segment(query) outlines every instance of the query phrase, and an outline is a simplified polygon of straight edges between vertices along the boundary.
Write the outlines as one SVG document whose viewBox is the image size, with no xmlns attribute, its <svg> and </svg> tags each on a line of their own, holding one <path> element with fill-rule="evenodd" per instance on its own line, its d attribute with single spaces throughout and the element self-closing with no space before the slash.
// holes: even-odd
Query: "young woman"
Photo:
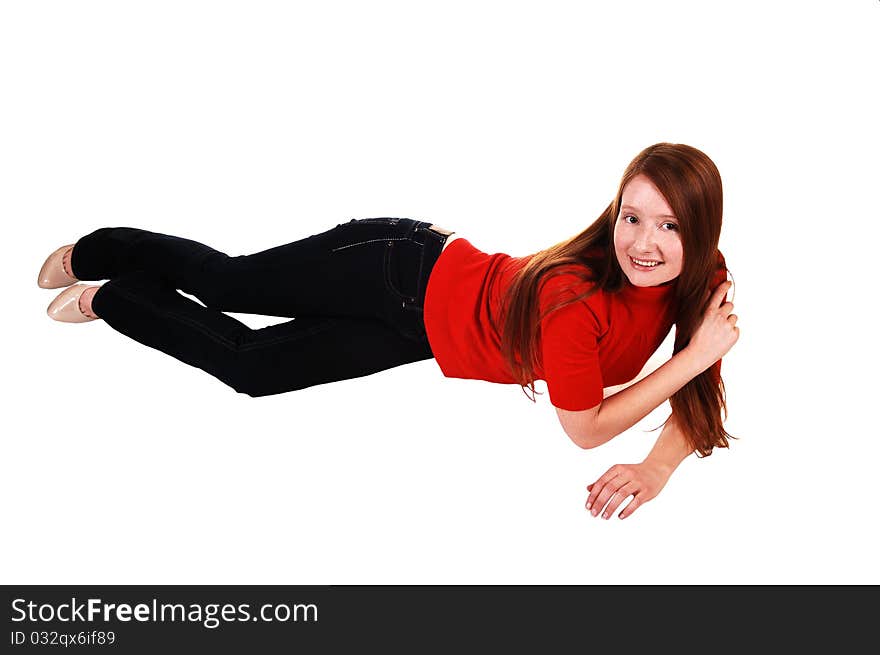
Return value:
<svg viewBox="0 0 880 655">
<path fill-rule="evenodd" d="M 353 219 L 325 232 L 255 254 L 233 257 L 191 240 L 127 227 L 103 227 L 51 253 L 37 278 L 40 288 L 67 288 L 48 306 L 49 317 L 69 323 L 102 319 L 115 330 L 207 372 L 239 392 L 258 397 L 371 374 L 404 364 L 434 358 L 445 376 L 528 386 L 534 403 L 534 380 L 544 380 L 564 431 L 580 448 L 594 448 L 627 430 L 668 399 L 673 411 L 651 452 L 641 464 L 615 465 L 588 487 L 587 510 L 608 519 L 629 499 L 617 516 L 623 519 L 659 493 L 676 467 L 692 452 L 704 457 L 729 442 L 720 414 L 727 411 L 719 361 L 739 339 L 732 303 L 726 302 L 727 268 L 718 247 L 722 218 L 722 183 L 717 167 L 703 152 L 683 144 L 658 143 L 640 152 L 625 170 L 615 197 L 598 219 L 576 236 L 526 257 L 484 253 L 460 235 L 425 221 L 390 217 Z M 635 379 L 675 324 L 674 356 L 654 371 Z M 268 314 L 294 320 L 254 330 L 223 312 Z M 74 284 L 78 280 L 109 280 L 101 286 Z M 178 289 L 199 299 L 204 306 L 177 293 Z"/>
</svg>

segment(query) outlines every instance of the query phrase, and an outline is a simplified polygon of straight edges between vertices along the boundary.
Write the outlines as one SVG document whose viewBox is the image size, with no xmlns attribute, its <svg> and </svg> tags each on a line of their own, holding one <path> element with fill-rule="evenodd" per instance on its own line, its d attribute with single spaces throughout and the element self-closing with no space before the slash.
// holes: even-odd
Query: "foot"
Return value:
<svg viewBox="0 0 880 655">
<path fill-rule="evenodd" d="M 56 288 L 67 287 L 78 281 L 73 275 L 71 270 L 70 261 L 72 250 L 75 244 L 68 244 L 57 249 L 47 257 L 38 275 L 38 287 L 43 288 L 52 289 Z"/>
<path fill-rule="evenodd" d="M 77 284 L 66 289 L 57 296 L 47 308 L 47 314 L 54 320 L 71 323 L 81 323 L 91 321 L 99 318 L 94 312 L 92 305 L 93 298 L 100 286 Z"/>
<path fill-rule="evenodd" d="M 80 295 L 79 300 L 79 309 L 85 316 L 91 319 L 95 319 L 99 318 L 92 308 L 92 301 L 95 294 L 99 290 L 100 286 L 96 285 L 91 285 L 86 287 Z"/>
<path fill-rule="evenodd" d="M 65 248 L 64 253 L 62 259 L 62 266 L 63 272 L 71 278 L 75 278 L 72 273 L 70 261 L 71 259 L 73 246 Z"/>
</svg>

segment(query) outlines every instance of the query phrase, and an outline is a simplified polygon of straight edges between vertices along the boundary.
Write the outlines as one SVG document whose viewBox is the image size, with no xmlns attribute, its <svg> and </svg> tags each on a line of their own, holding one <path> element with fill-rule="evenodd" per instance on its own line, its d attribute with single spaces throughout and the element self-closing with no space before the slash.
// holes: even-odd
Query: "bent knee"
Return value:
<svg viewBox="0 0 880 655">
<path fill-rule="evenodd" d="M 313 385 L 295 377 L 275 377 L 266 375 L 265 371 L 255 372 L 247 366 L 242 366 L 228 372 L 224 377 L 223 381 L 238 393 L 254 398 L 262 397 L 299 390 Z"/>
</svg>

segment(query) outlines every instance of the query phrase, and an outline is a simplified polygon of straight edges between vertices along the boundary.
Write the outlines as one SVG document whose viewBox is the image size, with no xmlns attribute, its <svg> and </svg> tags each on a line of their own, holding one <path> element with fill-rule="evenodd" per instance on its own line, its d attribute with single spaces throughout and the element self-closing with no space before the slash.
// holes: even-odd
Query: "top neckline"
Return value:
<svg viewBox="0 0 880 655">
<path fill-rule="evenodd" d="M 677 278 L 660 285 L 645 287 L 636 286 L 631 283 L 629 279 L 625 277 L 624 285 L 621 291 L 622 296 L 629 302 L 656 304 L 664 303 L 671 299 L 674 295 Z"/>
</svg>

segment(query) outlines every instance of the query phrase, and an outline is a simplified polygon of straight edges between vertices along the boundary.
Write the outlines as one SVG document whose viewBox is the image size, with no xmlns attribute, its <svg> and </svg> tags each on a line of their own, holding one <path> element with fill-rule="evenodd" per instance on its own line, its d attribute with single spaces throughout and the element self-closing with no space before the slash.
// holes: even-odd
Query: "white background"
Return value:
<svg viewBox="0 0 880 655">
<path fill-rule="evenodd" d="M 0 210 L 3 224 L 2 529 L 0 575 L 3 583 L 343 584 L 383 583 L 878 583 L 876 370 L 878 362 L 874 282 L 879 254 L 876 73 L 880 55 L 880 2 L 486 2 L 4 2 L 0 7 Z M 316 233 L 354 217 L 409 216 L 455 229 L 484 251 L 524 255 L 578 233 L 608 206 L 625 166 L 642 148 L 660 141 L 687 143 L 707 152 L 721 170 L 726 197 L 721 247 L 733 275 L 741 338 L 724 360 L 732 449 L 684 461 L 661 494 L 625 521 L 592 519 L 584 510 L 585 487 L 614 463 L 641 460 L 670 410 L 667 402 L 632 429 L 598 450 L 579 451 L 562 432 L 546 393 L 533 405 L 518 387 L 444 378 L 433 359 L 363 378 L 260 399 L 237 394 L 205 373 L 127 339 L 101 322 L 73 325 L 50 321 L 44 311 L 57 292 L 36 287 L 37 272 L 48 252 L 104 225 L 127 225 L 194 238 L 233 255 L 249 253 Z M 254 328 L 279 319 L 247 317 Z M 670 338 L 657 355 L 672 354 Z"/>
</svg>

